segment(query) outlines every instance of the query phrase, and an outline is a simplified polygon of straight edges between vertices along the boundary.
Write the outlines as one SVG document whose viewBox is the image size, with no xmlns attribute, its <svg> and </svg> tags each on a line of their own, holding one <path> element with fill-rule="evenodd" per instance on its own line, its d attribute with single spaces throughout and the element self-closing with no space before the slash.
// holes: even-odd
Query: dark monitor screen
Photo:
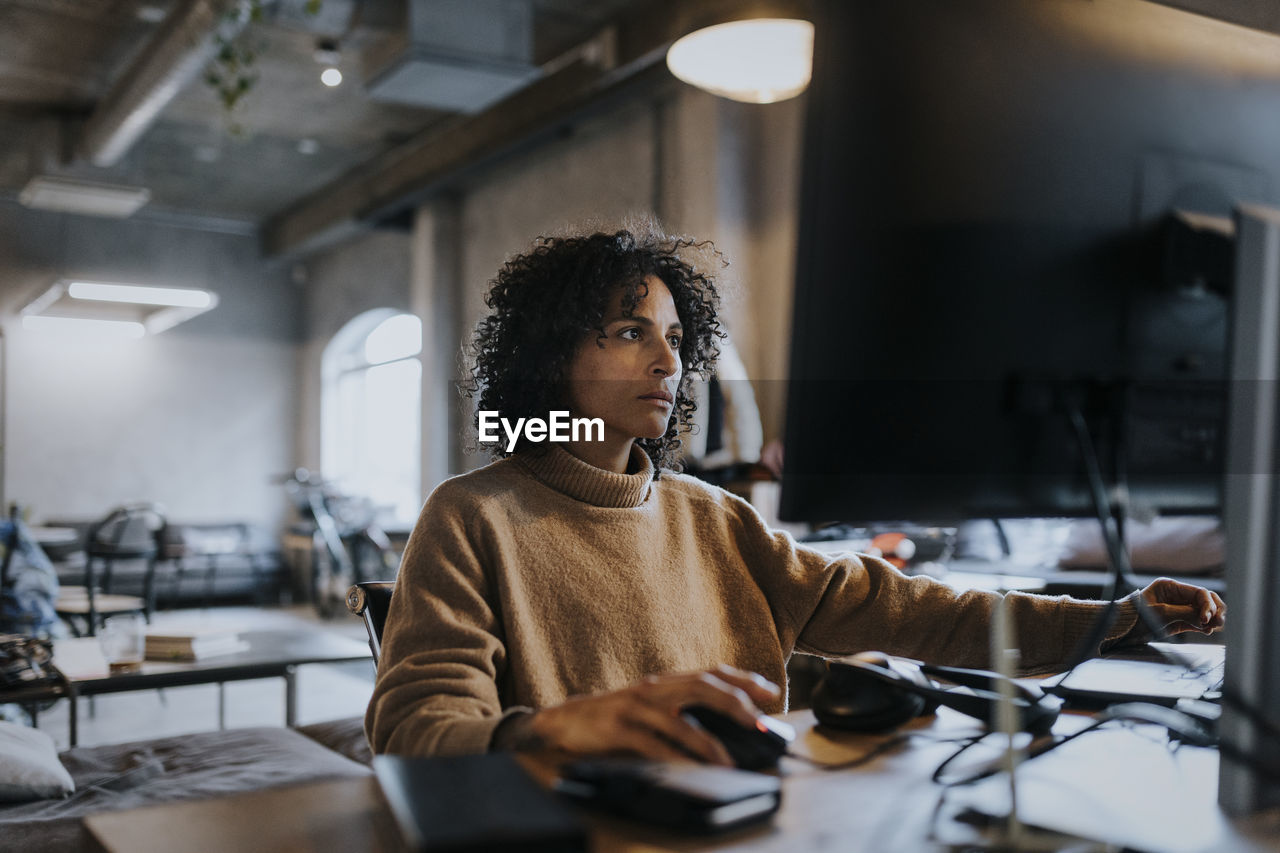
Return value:
<svg viewBox="0 0 1280 853">
<path fill-rule="evenodd" d="M 1215 512 L 1221 503 L 1230 269 L 1212 249 L 1199 253 L 1184 223 L 1231 213 L 1238 202 L 1276 203 L 1280 182 L 1280 51 L 1278 38 L 1140 0 L 964 0 L 817 2 L 814 77 L 808 97 L 781 515 L 788 519 L 818 521 L 1094 514 L 1070 412 L 1081 412 L 1106 478 L 1127 488 L 1133 504 L 1165 512 Z"/>
</svg>

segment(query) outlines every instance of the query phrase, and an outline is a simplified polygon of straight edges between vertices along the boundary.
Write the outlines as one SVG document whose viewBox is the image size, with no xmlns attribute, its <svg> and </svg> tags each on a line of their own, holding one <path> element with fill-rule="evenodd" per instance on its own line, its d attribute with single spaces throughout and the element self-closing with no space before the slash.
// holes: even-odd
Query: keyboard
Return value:
<svg viewBox="0 0 1280 853">
<path fill-rule="evenodd" d="M 1161 644 L 1150 644 L 1158 651 L 1165 652 L 1177 662 L 1160 662 L 1149 660 L 1098 659 L 1086 660 L 1067 675 L 1046 684 L 1045 690 L 1060 696 L 1071 704 L 1084 707 L 1099 707 L 1120 702 L 1137 701 L 1173 706 L 1180 699 L 1217 699 L 1221 691 L 1225 666 L 1225 650 L 1223 646 L 1210 644 Z"/>
<path fill-rule="evenodd" d="M 1178 680 L 1185 682 L 1193 682 L 1206 692 L 1221 692 L 1225 673 L 1225 660 L 1216 663 L 1184 670 L 1178 675 Z"/>
</svg>

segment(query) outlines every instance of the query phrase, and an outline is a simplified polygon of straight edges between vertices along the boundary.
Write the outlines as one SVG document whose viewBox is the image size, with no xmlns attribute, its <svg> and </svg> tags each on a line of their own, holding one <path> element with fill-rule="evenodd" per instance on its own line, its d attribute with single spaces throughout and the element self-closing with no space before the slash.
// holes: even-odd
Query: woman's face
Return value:
<svg viewBox="0 0 1280 853">
<path fill-rule="evenodd" d="M 647 291 L 628 317 L 623 314 L 621 287 L 615 293 L 603 321 L 603 337 L 594 331 L 585 335 L 569 365 L 566 378 L 568 402 L 573 417 L 600 418 L 604 423 L 605 443 L 616 444 L 638 438 L 659 438 L 666 433 L 682 371 L 680 356 L 682 327 L 669 289 L 656 275 L 646 277 Z"/>
</svg>

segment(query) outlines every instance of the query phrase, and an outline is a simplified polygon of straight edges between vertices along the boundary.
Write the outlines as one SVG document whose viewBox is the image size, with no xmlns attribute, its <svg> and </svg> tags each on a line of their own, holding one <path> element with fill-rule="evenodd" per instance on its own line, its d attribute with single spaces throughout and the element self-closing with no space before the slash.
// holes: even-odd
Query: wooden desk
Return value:
<svg viewBox="0 0 1280 853">
<path fill-rule="evenodd" d="M 397 828 L 383 804 L 376 780 L 369 776 L 203 800 L 162 805 L 86 817 L 85 848 L 89 850 L 128 851 L 139 853 L 232 853 L 288 853 L 292 851 L 350 851 L 354 853 L 394 853 L 403 850 Z"/>
<path fill-rule="evenodd" d="M 724 850 L 788 853 L 795 851 L 937 851 L 978 839 L 977 830 L 948 819 L 945 811 L 936 823 L 941 839 L 931 838 L 942 789 L 929 781 L 934 769 L 956 746 L 940 740 L 974 730 L 966 718 L 949 712 L 916 723 L 907 729 L 916 735 L 910 742 L 855 769 L 823 772 L 797 760 L 783 759 L 784 791 L 782 808 L 769 824 L 712 838 L 677 835 L 618 820 L 589 816 L 594 849 L 598 853 L 647 853 Z M 92 816 L 85 820 L 92 849 L 137 853 L 180 850 L 202 853 L 258 853 L 338 851 L 381 853 L 402 849 L 374 777 L 289 788 L 206 801 L 166 805 Z M 828 762 L 854 759 L 884 740 L 880 737 L 817 732 L 812 715 L 806 711 L 786 716 L 802 732 L 794 751 Z M 1205 852 L 1275 850 L 1280 844 L 1280 823 L 1252 828 L 1258 839 L 1251 841 L 1243 830 L 1224 823 L 1224 831 Z M 554 769 L 550 762 L 528 759 L 524 763 L 540 780 L 548 781 Z M 1068 726 L 1083 724 L 1079 718 L 1063 722 Z"/>
</svg>

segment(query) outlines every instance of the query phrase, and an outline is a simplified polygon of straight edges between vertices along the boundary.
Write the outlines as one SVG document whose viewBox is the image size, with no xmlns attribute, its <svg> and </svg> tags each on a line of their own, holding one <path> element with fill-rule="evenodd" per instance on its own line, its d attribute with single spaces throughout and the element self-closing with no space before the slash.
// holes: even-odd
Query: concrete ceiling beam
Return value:
<svg viewBox="0 0 1280 853">
<path fill-rule="evenodd" d="M 212 59 L 216 48 L 214 37 L 220 30 L 224 36 L 231 37 L 247 23 L 247 13 L 234 14 L 236 9 L 245 9 L 241 0 L 184 0 L 166 18 L 155 35 L 134 62 L 102 99 L 86 121 L 77 146 L 78 155 L 101 167 L 114 166 L 156 119 L 163 109 Z"/>
<path fill-rule="evenodd" d="M 339 178 L 266 222 L 262 230 L 264 252 L 273 256 L 310 251 L 330 244 L 447 188 L 456 177 L 497 160 L 612 99 L 622 89 L 647 80 L 672 79 L 661 65 L 668 47 L 679 37 L 699 27 L 745 17 L 809 15 L 808 0 L 657 0 L 625 14 L 568 55 L 545 65 L 542 78 L 476 115 L 456 118 L 434 127 Z"/>
</svg>

